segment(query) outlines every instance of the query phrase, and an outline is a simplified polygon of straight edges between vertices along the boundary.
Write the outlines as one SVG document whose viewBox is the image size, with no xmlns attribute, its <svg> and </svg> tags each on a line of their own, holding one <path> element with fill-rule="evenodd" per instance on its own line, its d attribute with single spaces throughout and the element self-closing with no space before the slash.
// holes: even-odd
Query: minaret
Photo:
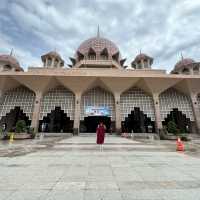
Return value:
<svg viewBox="0 0 200 200">
<path fill-rule="evenodd" d="M 43 67 L 48 68 L 60 68 L 64 66 L 64 61 L 59 54 L 55 51 L 52 51 L 42 56 L 41 57 L 43 63 Z"/>
<path fill-rule="evenodd" d="M 140 54 L 136 56 L 136 57 L 132 63 L 131 64 L 133 68 L 138 69 L 151 69 L 151 65 L 153 64 L 153 58 L 141 52 L 141 51 L 140 49 Z"/>
<path fill-rule="evenodd" d="M 99 39 L 100 35 L 100 29 L 98 24 L 97 32 L 97 36 Z"/>
</svg>

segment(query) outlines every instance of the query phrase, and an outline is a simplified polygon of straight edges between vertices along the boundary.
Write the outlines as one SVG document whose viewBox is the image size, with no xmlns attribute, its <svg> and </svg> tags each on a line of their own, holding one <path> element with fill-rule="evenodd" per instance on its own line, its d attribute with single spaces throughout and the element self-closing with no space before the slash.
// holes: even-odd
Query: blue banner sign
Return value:
<svg viewBox="0 0 200 200">
<path fill-rule="evenodd" d="M 91 106 L 87 106 L 85 110 L 85 114 L 88 116 L 111 116 L 111 112 L 109 108 L 105 107 L 99 107 Z"/>
</svg>

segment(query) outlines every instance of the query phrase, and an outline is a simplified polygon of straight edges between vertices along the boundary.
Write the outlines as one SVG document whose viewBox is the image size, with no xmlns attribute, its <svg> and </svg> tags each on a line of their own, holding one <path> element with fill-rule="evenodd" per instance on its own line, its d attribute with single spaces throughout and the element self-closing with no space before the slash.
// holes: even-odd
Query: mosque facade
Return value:
<svg viewBox="0 0 200 200">
<path fill-rule="evenodd" d="M 200 64 L 192 59 L 188 58 L 182 58 L 175 66 L 171 73 L 167 73 L 165 70 L 153 69 L 153 58 L 145 54 L 141 53 L 134 58 L 129 67 L 125 66 L 125 59 L 123 59 L 117 46 L 111 41 L 98 35 L 83 42 L 76 51 L 74 57 L 70 57 L 71 63 L 66 68 L 63 58 L 55 51 L 53 51 L 41 56 L 43 67 L 29 67 L 27 71 L 24 71 L 15 57 L 11 55 L 0 55 L 0 125 L 6 122 L 8 130 L 12 130 L 15 126 L 18 120 L 25 120 L 26 124 L 34 129 L 36 132 L 63 133 L 73 132 L 75 134 L 92 132 L 96 131 L 97 124 L 102 120 L 105 124 L 108 132 L 113 132 L 156 133 L 161 129 L 166 126 L 169 121 L 174 121 L 179 129 L 185 132 L 192 133 L 200 133 Z"/>
</svg>

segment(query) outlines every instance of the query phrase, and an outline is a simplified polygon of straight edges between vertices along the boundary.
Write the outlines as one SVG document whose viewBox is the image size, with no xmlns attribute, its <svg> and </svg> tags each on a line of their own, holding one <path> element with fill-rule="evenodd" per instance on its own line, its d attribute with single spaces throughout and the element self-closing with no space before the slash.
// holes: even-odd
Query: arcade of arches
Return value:
<svg viewBox="0 0 200 200">
<path fill-rule="evenodd" d="M 95 132 L 98 123 L 102 120 L 105 124 L 108 132 L 115 131 L 117 118 L 116 109 L 117 104 L 113 93 L 100 87 L 96 87 L 88 90 L 81 95 L 80 108 L 80 113 L 75 113 L 77 102 L 75 102 L 75 94 L 61 85 L 50 90 L 43 94 L 39 105 L 40 109 L 38 116 L 38 130 L 46 132 L 73 132 L 75 115 L 80 115 L 80 132 Z M 154 132 L 156 131 L 156 124 L 155 105 L 153 97 L 141 89 L 136 87 L 132 87 L 121 94 L 119 103 L 120 109 L 120 118 L 122 131 L 133 132 L 137 133 Z M 193 106 L 189 96 L 186 95 L 173 88 L 171 88 L 166 90 L 159 95 L 159 112 L 163 127 L 170 121 L 173 120 L 179 129 L 189 132 L 195 132 L 195 117 L 193 111 Z M 31 125 L 32 118 L 36 101 L 36 96 L 34 92 L 23 86 L 21 86 L 7 91 L 2 95 L 0 103 L 0 125 L 6 122 L 8 130 L 12 130 L 15 126 L 17 121 L 22 119 L 26 121 L 27 127 Z M 100 108 L 102 109 L 101 113 L 94 113 L 86 112 L 87 108 L 91 108 L 94 110 Z M 198 96 L 197 101 L 200 111 L 200 96 Z"/>
</svg>

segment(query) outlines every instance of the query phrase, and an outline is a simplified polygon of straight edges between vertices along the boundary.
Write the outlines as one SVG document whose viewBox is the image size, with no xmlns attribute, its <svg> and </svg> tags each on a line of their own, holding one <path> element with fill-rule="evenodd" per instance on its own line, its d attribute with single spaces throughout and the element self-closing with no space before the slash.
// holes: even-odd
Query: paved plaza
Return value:
<svg viewBox="0 0 200 200">
<path fill-rule="evenodd" d="M 176 200 L 200 200 L 200 159 L 185 153 L 178 153 L 172 148 L 159 141 L 142 142 L 113 136 L 106 137 L 106 143 L 101 153 L 98 146 L 95 143 L 95 136 L 82 137 L 78 136 L 64 139 L 58 139 L 53 142 L 45 138 L 44 141 L 36 140 L 17 142 L 17 141 L 12 144 L 2 143 L 0 149 L 1 154 L 0 161 L 0 200 L 91 200 L 162 200 L 167 200 L 171 199 Z M 15 154 L 14 151 L 24 152 L 21 154 Z"/>
</svg>

